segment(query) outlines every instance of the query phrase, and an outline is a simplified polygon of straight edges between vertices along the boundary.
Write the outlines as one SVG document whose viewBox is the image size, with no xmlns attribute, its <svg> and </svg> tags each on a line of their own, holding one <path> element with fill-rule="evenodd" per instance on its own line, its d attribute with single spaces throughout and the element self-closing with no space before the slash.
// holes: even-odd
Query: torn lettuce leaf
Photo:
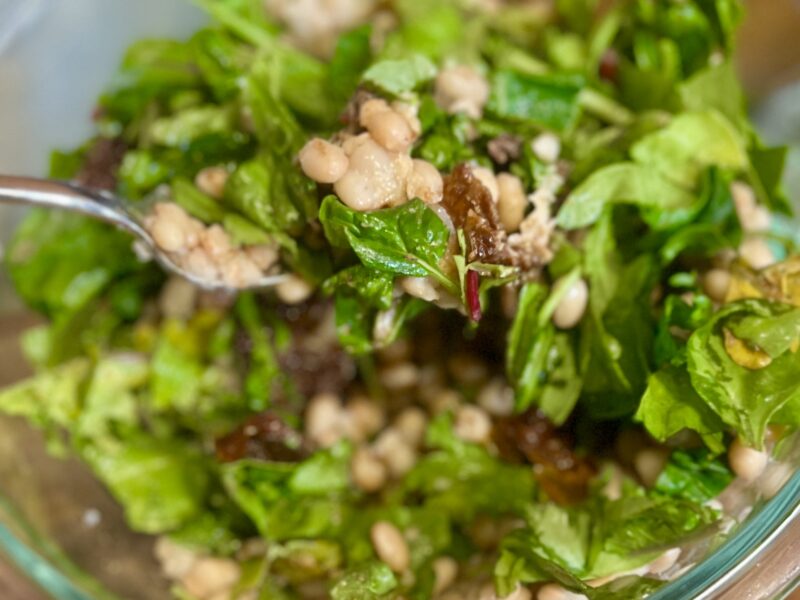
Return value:
<svg viewBox="0 0 800 600">
<path fill-rule="evenodd" d="M 719 457 L 715 457 L 702 450 L 689 451 L 677 450 L 672 453 L 668 462 L 656 481 L 654 489 L 658 492 L 673 497 L 683 498 L 699 503 L 703 503 L 715 498 L 724 490 L 734 477 L 730 469 Z"/>
</svg>

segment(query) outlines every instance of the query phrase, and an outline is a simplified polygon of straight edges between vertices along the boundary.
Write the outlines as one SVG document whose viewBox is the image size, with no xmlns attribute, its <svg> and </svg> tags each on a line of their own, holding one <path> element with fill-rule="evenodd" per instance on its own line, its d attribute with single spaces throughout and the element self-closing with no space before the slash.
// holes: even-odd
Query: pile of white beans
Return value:
<svg viewBox="0 0 800 600">
<path fill-rule="evenodd" d="M 153 209 L 143 220 L 144 225 L 151 235 L 156 245 L 173 259 L 176 264 L 195 276 L 211 282 L 219 281 L 232 288 L 241 288 L 256 284 L 277 266 L 279 257 L 277 248 L 271 245 L 236 246 L 222 226 L 218 224 L 206 225 L 191 216 L 178 204 L 170 202 L 159 202 L 154 205 Z"/>
</svg>

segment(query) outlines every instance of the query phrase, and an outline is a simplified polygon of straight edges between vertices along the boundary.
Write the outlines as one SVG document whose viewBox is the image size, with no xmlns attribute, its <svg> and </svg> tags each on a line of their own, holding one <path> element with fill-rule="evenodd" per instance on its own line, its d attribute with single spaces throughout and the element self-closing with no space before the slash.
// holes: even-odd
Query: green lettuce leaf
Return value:
<svg viewBox="0 0 800 600">
<path fill-rule="evenodd" d="M 338 580 L 330 592 L 332 600 L 376 600 L 385 596 L 397 587 L 398 583 L 394 574 L 388 566 L 380 562 L 373 561 L 351 570 Z"/>
</svg>

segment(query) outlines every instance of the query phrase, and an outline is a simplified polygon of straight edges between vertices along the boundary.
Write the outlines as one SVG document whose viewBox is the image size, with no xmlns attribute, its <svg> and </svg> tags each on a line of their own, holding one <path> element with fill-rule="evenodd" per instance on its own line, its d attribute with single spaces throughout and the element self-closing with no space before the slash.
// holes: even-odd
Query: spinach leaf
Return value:
<svg viewBox="0 0 800 600">
<path fill-rule="evenodd" d="M 394 277 L 384 272 L 371 269 L 361 265 L 355 265 L 341 271 L 324 282 L 323 290 L 327 295 L 342 294 L 354 295 L 371 307 L 378 309 L 388 309 L 391 305 L 392 301 L 393 283 Z"/>
<path fill-rule="evenodd" d="M 500 70 L 493 74 L 491 83 L 492 89 L 487 109 L 492 116 L 560 131 L 568 130 L 575 122 L 579 114 L 578 97 L 584 85 L 584 79 L 574 76 L 536 75 L 525 75 L 511 71 Z"/>
<path fill-rule="evenodd" d="M 729 355 L 724 341 L 723 328 L 732 326 L 745 317 L 764 319 L 760 325 L 771 328 L 770 321 L 787 312 L 786 306 L 761 300 L 742 300 L 725 305 L 707 323 L 692 334 L 687 345 L 688 365 L 692 385 L 697 392 L 725 423 L 736 430 L 745 444 L 761 448 L 766 427 L 776 413 L 786 405 L 795 405 L 800 399 L 800 386 L 795 375 L 800 365 L 800 353 L 787 350 L 763 368 L 751 369 L 739 365 Z M 773 350 L 785 346 L 781 338 L 767 335 L 765 341 Z"/>
<path fill-rule="evenodd" d="M 455 284 L 443 274 L 438 264 L 444 254 L 449 237 L 449 231 L 439 217 L 419 199 L 415 199 L 400 206 L 371 212 L 361 212 L 350 209 L 333 196 L 324 199 L 320 211 L 320 218 L 330 242 L 340 246 L 345 239 L 364 265 L 379 271 L 421 277 L 430 275 L 451 290 Z"/>
</svg>

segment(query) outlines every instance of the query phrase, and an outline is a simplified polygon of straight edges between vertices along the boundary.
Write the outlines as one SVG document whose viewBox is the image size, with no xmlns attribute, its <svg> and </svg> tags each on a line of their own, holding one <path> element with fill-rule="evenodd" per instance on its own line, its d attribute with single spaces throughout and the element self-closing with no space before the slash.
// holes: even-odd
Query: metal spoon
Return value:
<svg viewBox="0 0 800 600">
<path fill-rule="evenodd" d="M 287 276 L 283 274 L 265 277 L 255 284 L 242 288 L 233 288 L 218 280 L 209 280 L 199 277 L 181 267 L 166 253 L 158 247 L 149 233 L 140 223 L 141 217 L 123 200 L 108 192 L 84 187 L 73 183 L 47 179 L 0 175 L 0 202 L 12 203 L 40 207 L 61 209 L 78 213 L 109 223 L 134 235 L 164 269 L 182 277 L 203 289 L 232 292 L 247 289 L 259 289 L 274 286 L 284 281 Z"/>
</svg>

